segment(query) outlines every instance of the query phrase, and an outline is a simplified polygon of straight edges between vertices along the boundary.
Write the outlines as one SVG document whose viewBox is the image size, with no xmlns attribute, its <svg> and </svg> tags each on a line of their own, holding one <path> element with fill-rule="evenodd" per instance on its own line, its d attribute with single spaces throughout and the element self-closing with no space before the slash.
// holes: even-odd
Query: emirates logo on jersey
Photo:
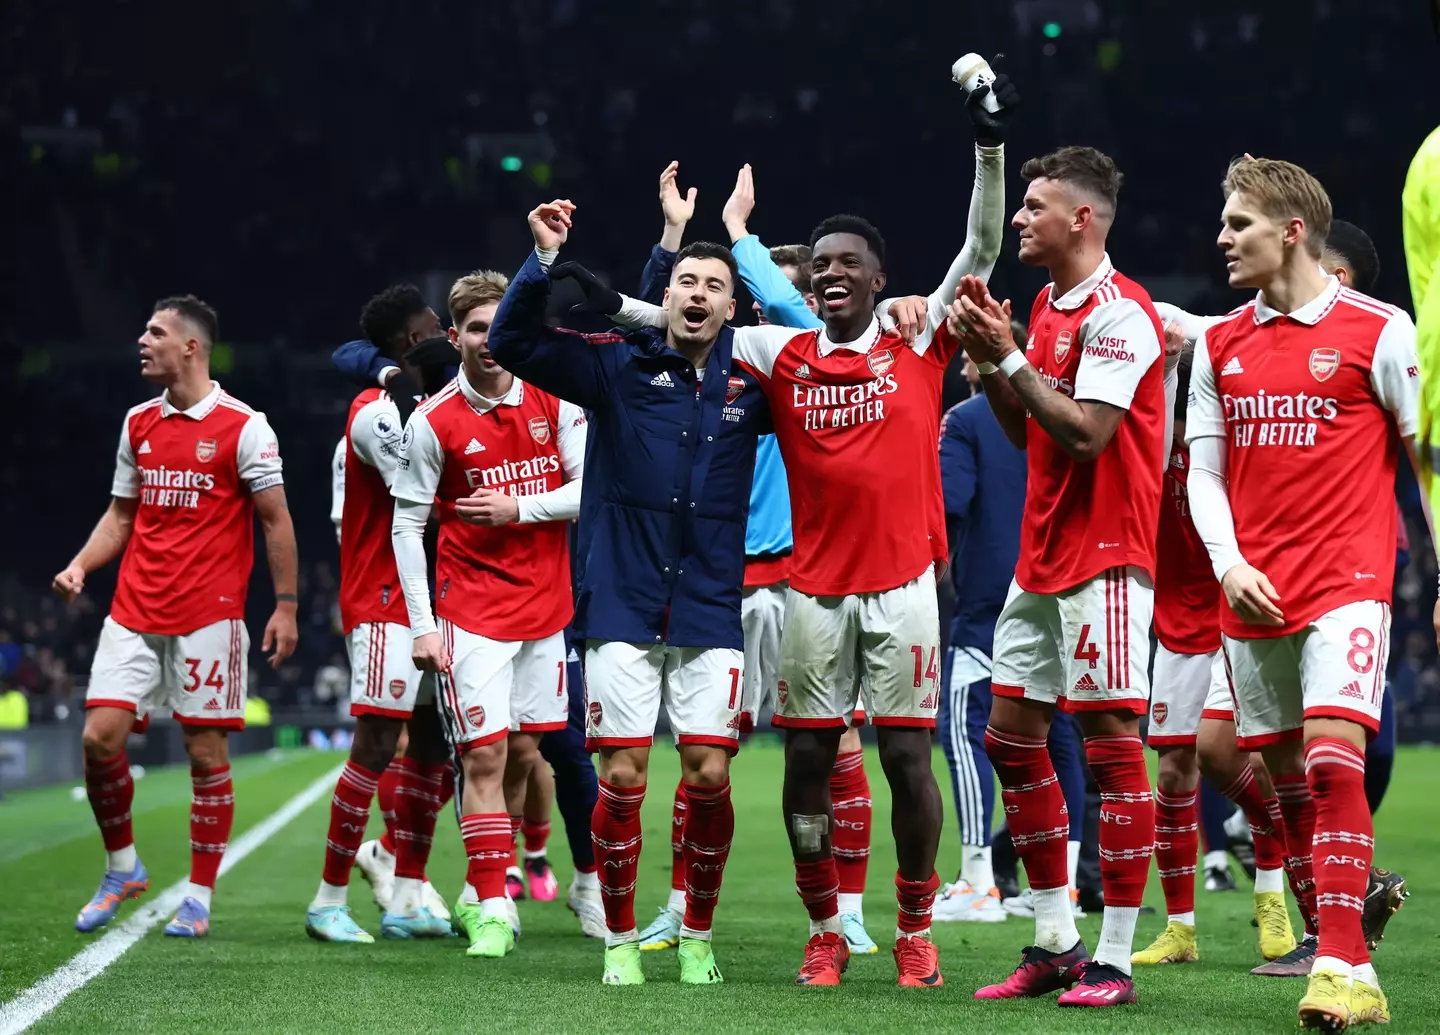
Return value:
<svg viewBox="0 0 1440 1035">
<path fill-rule="evenodd" d="M 883 349 L 869 354 L 867 361 L 870 370 L 875 377 L 882 377 L 893 367 L 895 360 L 892 351 L 888 349 Z"/>
<path fill-rule="evenodd" d="M 197 441 L 195 451 L 197 460 L 201 462 L 209 462 L 214 458 L 217 452 L 217 443 L 215 439 L 201 439 Z M 1313 353 L 1312 355 L 1312 373 L 1313 371 Z"/>
<path fill-rule="evenodd" d="M 528 427 L 533 439 L 538 443 L 542 445 L 549 441 L 551 433 L 550 424 L 544 416 L 531 418 L 528 423 Z"/>
<path fill-rule="evenodd" d="M 728 378 L 726 393 L 726 404 L 732 404 L 737 400 L 744 391 L 745 383 L 740 377 L 732 376 Z"/>
<path fill-rule="evenodd" d="M 1152 708 L 1152 718 L 1154 723 L 1158 726 L 1163 725 L 1168 715 L 1168 707 L 1166 703 L 1162 702 L 1155 702 Z"/>
<path fill-rule="evenodd" d="M 1072 331 L 1065 330 L 1060 332 L 1057 336 L 1054 347 L 1054 358 L 1057 363 L 1064 363 L 1070 352 L 1073 340 Z"/>
<path fill-rule="evenodd" d="M 485 721 L 485 711 L 483 707 L 477 705 L 466 709 L 466 716 L 471 725 L 478 729 L 483 728 Z"/>
<path fill-rule="evenodd" d="M 396 699 L 401 699 L 405 695 L 406 687 L 406 682 L 400 679 L 390 680 L 389 687 L 389 691 L 392 697 Z"/>
<path fill-rule="evenodd" d="M 1319 382 L 1324 382 L 1334 375 L 1339 368 L 1341 356 L 1340 350 L 1333 348 L 1316 348 L 1310 353 L 1308 365 L 1310 373 Z"/>
</svg>

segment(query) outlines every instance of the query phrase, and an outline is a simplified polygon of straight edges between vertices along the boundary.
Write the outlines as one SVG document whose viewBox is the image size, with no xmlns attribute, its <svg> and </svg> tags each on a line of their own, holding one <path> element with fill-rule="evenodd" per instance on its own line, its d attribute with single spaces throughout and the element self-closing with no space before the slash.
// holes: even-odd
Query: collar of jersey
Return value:
<svg viewBox="0 0 1440 1035">
<path fill-rule="evenodd" d="M 482 395 L 469 384 L 462 366 L 457 376 L 462 394 L 470 405 L 481 414 L 499 405 L 519 406 L 523 399 L 523 383 L 518 377 L 513 379 L 512 386 L 501 400 L 493 400 Z"/>
<path fill-rule="evenodd" d="M 1284 314 L 1266 304 L 1261 294 L 1257 293 L 1254 306 L 1253 317 L 1256 324 L 1263 324 L 1284 315 L 1297 322 L 1313 326 L 1330 310 L 1339 294 L 1340 286 L 1338 279 L 1332 275 L 1327 275 L 1325 289 L 1312 300 L 1291 313 Z"/>
<path fill-rule="evenodd" d="M 217 406 L 221 392 L 221 386 L 216 382 L 211 380 L 211 390 L 202 399 L 188 409 L 181 411 L 170 403 L 168 389 L 162 394 L 162 417 L 168 417 L 177 414 L 181 414 L 192 419 L 199 420 L 205 417 Z"/>
<path fill-rule="evenodd" d="M 830 339 L 827 332 L 822 328 L 818 336 L 817 349 L 822 358 L 839 349 L 846 349 L 863 354 L 868 353 L 880 338 L 882 331 L 878 321 L 873 316 L 871 321 L 853 342 L 835 342 Z M 797 334 L 803 333 L 797 330 Z"/>
<path fill-rule="evenodd" d="M 1047 286 L 1049 304 L 1061 310 L 1074 310 L 1082 306 L 1101 284 L 1108 277 L 1115 271 L 1107 252 L 1105 253 L 1100 264 L 1093 273 L 1059 298 L 1054 297 L 1054 282 Z"/>
</svg>

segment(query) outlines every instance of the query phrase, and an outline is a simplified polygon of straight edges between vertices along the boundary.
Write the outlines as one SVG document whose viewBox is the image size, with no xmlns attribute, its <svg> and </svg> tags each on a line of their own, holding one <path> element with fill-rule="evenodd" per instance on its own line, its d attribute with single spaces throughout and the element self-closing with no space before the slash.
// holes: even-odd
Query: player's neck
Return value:
<svg viewBox="0 0 1440 1035">
<path fill-rule="evenodd" d="M 691 343 L 677 343 L 667 338 L 667 344 L 691 363 L 697 371 L 703 370 L 713 350 L 715 342 L 712 340 L 703 344 Z"/>
<path fill-rule="evenodd" d="M 466 380 L 474 391 L 487 399 L 496 400 L 504 398 L 512 388 L 515 376 L 502 368 L 476 371 L 467 366 L 464 370 Z"/>
<path fill-rule="evenodd" d="M 853 343 L 861 337 L 874 318 L 872 308 L 859 308 L 855 312 L 841 316 L 825 317 L 824 322 L 827 338 L 832 342 L 843 344 Z"/>
<path fill-rule="evenodd" d="M 1265 303 L 1279 313 L 1289 314 L 1303 307 L 1321 294 L 1327 286 L 1327 276 L 1319 267 L 1317 261 L 1306 255 L 1298 255 L 1296 261 L 1284 264 L 1272 280 L 1261 288 L 1260 293 Z"/>
<path fill-rule="evenodd" d="M 1094 274 L 1104 260 L 1105 254 L 1105 247 L 1102 242 L 1098 247 L 1083 245 L 1075 251 L 1068 252 L 1048 269 L 1054 286 L 1053 297 L 1060 298 Z"/>
<path fill-rule="evenodd" d="M 202 370 L 182 372 L 173 383 L 167 385 L 165 390 L 170 405 L 181 411 L 185 411 L 196 405 L 208 395 L 212 388 L 212 383 L 207 368 Z"/>
</svg>

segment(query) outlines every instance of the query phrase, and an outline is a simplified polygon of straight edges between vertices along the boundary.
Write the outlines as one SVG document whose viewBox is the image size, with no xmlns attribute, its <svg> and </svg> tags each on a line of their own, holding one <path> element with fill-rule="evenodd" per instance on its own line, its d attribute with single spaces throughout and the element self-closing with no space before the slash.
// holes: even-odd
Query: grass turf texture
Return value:
<svg viewBox="0 0 1440 1035">
<path fill-rule="evenodd" d="M 315 943 L 304 935 L 305 909 L 319 881 L 329 801 L 328 795 L 221 879 L 209 938 L 199 942 L 163 938 L 157 929 L 30 1030 L 43 1032 L 139 1031 L 169 1033 L 250 1031 L 332 1033 L 486 1030 L 565 1032 L 906 1032 L 1193 1032 L 1205 1035 L 1292 1031 L 1304 981 L 1249 977 L 1258 958 L 1249 891 L 1197 894 L 1201 963 L 1138 969 L 1139 1004 L 1111 1010 L 1057 1010 L 1053 996 L 1035 1001 L 975 1002 L 972 991 L 1009 973 L 1034 931 L 1030 921 L 935 926 L 946 985 L 941 989 L 898 989 L 891 954 L 895 908 L 887 793 L 874 751 L 866 751 L 876 811 L 866 920 L 882 954 L 854 959 L 840 989 L 798 988 L 792 984 L 807 931 L 780 822 L 782 756 L 774 738 L 753 739 L 737 758 L 733 774 L 737 829 L 717 915 L 715 950 L 724 985 L 682 988 L 673 951 L 643 954 L 648 985 L 638 989 L 601 986 L 602 945 L 582 937 L 563 901 L 520 904 L 525 932 L 512 956 L 500 961 L 465 958 L 460 940 L 354 946 Z M 8 898 L 0 914 L 0 1004 L 63 964 L 95 938 L 72 931 L 73 918 L 98 883 L 103 856 L 88 807 L 62 786 L 14 794 L 0 802 L 0 876 Z M 1434 917 L 1440 870 L 1433 848 L 1434 801 L 1440 800 L 1440 754 L 1407 748 L 1377 823 L 1380 863 L 1405 873 L 1414 897 L 1393 923 L 1375 959 L 1399 1031 L 1435 1030 L 1437 1005 L 1430 983 L 1440 961 Z M 136 786 L 137 845 L 153 881 L 141 905 L 187 874 L 189 781 L 185 769 L 155 770 Z M 236 766 L 237 836 L 342 760 L 339 755 L 301 751 L 239 760 Z M 673 751 L 656 749 L 636 910 L 642 928 L 668 893 L 670 802 L 679 766 Z M 442 815 L 429 872 L 443 895 L 454 896 L 463 880 L 463 854 L 452 819 Z M 944 786 L 947 814 L 938 870 L 949 879 L 959 862 L 952 800 Z M 1147 944 L 1165 924 L 1159 881 L 1152 871 L 1147 899 L 1160 912 L 1140 918 L 1136 946 Z M 378 912 L 357 872 L 350 897 L 358 921 L 379 938 Z M 563 890 L 571 874 L 558 814 L 549 850 Z M 1098 939 L 1098 915 L 1078 924 L 1092 951 Z M 944 762 L 937 750 L 934 767 L 943 784 Z"/>
</svg>

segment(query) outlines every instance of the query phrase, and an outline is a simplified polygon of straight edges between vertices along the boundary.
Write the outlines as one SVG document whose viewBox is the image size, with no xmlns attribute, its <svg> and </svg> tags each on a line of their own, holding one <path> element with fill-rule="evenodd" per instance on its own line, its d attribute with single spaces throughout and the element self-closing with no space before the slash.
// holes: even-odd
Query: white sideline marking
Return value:
<svg viewBox="0 0 1440 1035">
<path fill-rule="evenodd" d="M 105 971 L 161 921 L 166 921 L 178 909 L 188 885 L 188 879 L 176 883 L 117 926 L 112 927 L 95 942 L 52 973 L 0 1006 L 0 1035 L 19 1035 L 56 1008 L 68 997 Z M 343 765 L 320 777 L 277 810 L 230 843 L 219 868 L 222 876 L 247 856 L 259 848 L 306 809 L 332 790 Z"/>
</svg>

